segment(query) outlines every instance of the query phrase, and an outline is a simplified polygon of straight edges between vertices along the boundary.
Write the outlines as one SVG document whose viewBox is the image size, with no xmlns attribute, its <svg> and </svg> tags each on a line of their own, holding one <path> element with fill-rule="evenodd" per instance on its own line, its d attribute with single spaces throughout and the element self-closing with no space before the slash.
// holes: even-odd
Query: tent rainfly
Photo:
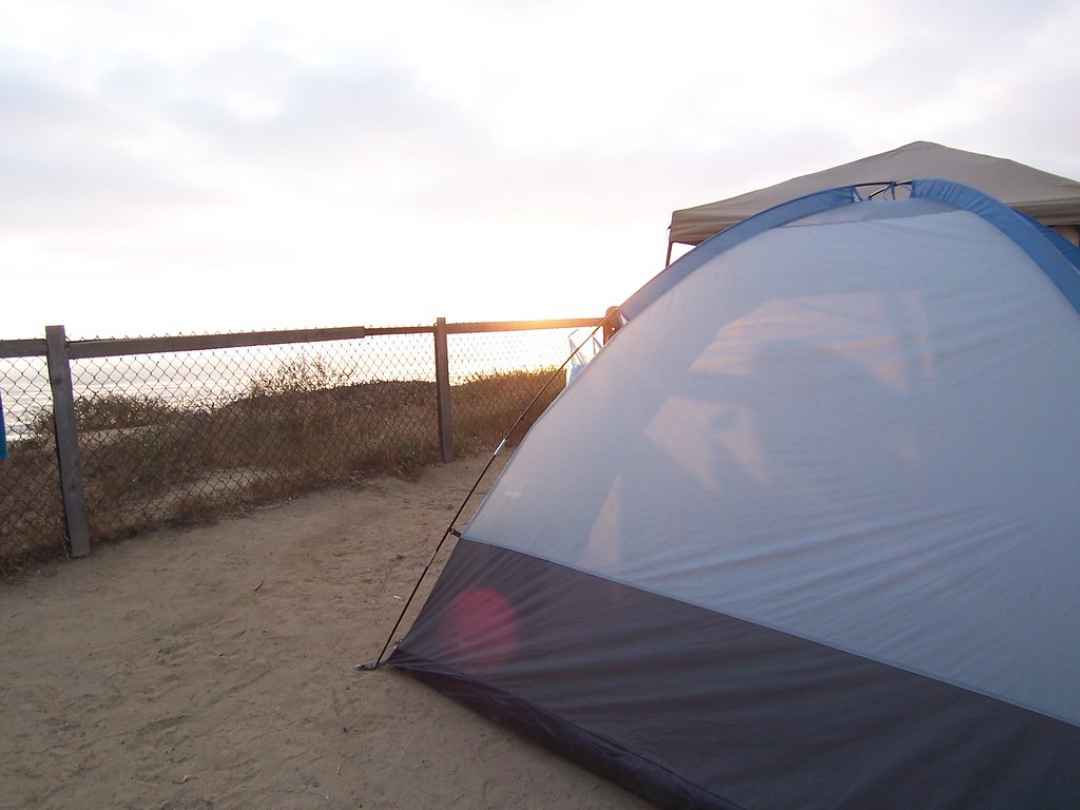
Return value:
<svg viewBox="0 0 1080 810">
<path fill-rule="evenodd" d="M 796 197 L 839 186 L 892 178 L 941 177 L 977 188 L 1058 231 L 1076 245 L 1080 239 L 1080 182 L 1056 175 L 1010 160 L 956 149 L 930 142 L 917 141 L 895 149 L 724 200 L 673 212 L 669 233 L 669 261 L 671 243 L 694 245 L 757 213 Z"/>
<path fill-rule="evenodd" d="M 742 221 L 683 257 L 624 303 L 625 325 L 535 424 L 464 531 L 424 608 L 388 662 L 667 807 L 764 810 L 829 809 L 1074 810 L 1080 807 L 1080 509 L 1075 472 L 1080 443 L 1080 252 L 1048 229 L 981 192 L 945 179 L 893 184 L 872 200 L 851 186 L 809 194 Z"/>
</svg>

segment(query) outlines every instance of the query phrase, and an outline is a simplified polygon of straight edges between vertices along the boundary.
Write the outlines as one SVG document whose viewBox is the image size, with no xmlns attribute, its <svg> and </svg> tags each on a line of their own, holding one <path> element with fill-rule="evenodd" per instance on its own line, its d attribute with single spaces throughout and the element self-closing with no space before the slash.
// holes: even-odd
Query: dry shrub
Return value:
<svg viewBox="0 0 1080 810">
<path fill-rule="evenodd" d="M 158 397 L 148 396 L 135 396 L 113 393 L 104 393 L 86 397 L 80 397 L 75 400 L 74 407 L 77 425 L 80 431 L 90 431 L 127 428 L 160 423 L 176 413 L 176 407 Z M 36 414 L 30 423 L 30 431 L 32 436 L 51 440 L 53 428 L 51 410 L 43 409 Z"/>
<path fill-rule="evenodd" d="M 9 446 L 9 457 L 0 463 L 0 502 L 6 514 L 0 515 L 0 576 L 15 572 L 31 562 L 41 561 L 61 555 L 63 551 L 64 528 L 56 470 L 55 450 L 32 441 L 18 441 Z"/>
<path fill-rule="evenodd" d="M 510 436 L 508 443 L 512 446 L 517 444 L 535 421 L 564 388 L 564 378 L 561 374 L 552 379 L 554 369 L 547 368 L 534 371 L 502 372 L 473 376 L 451 390 L 454 407 L 455 444 L 457 451 L 467 453 L 493 447 L 511 427 L 522 411 L 543 388 L 542 393 Z"/>
<path fill-rule="evenodd" d="M 271 373 L 252 375 L 246 394 L 227 403 L 185 408 L 159 399 L 111 394 L 76 399 L 83 471 L 93 539 L 124 538 L 159 525 L 191 525 L 231 512 L 326 487 L 353 483 L 381 473 L 411 478 L 439 458 L 435 383 L 423 381 L 385 381 L 353 382 L 347 374 L 319 357 L 287 362 Z M 553 372 L 549 369 L 477 375 L 452 388 L 455 451 L 462 455 L 492 448 Z M 57 500 L 50 509 L 43 504 L 27 505 L 27 515 L 56 515 L 56 520 L 29 520 L 17 525 L 17 535 L 10 534 L 11 521 L 0 521 L 0 563 L 59 553 L 62 530 Z M 52 417 L 43 419 L 25 447 L 37 446 L 36 456 L 26 449 L 0 465 L 0 486 L 25 487 L 32 465 L 51 465 L 49 497 L 58 499 L 50 438 Z M 559 374 L 510 438 L 515 444 L 563 387 Z"/>
</svg>

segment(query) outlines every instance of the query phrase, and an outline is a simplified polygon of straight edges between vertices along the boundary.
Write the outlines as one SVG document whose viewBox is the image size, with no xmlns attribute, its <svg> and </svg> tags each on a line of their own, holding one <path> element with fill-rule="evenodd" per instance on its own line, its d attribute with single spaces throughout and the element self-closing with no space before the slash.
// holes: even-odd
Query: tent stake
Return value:
<svg viewBox="0 0 1080 810">
<path fill-rule="evenodd" d="M 445 542 L 450 535 L 460 538 L 462 534 L 454 528 L 457 521 L 487 473 L 511 436 L 550 385 L 564 370 L 566 366 L 579 351 L 591 341 L 602 326 L 597 326 L 577 347 L 573 349 L 556 370 L 552 373 L 501 439 L 459 506 L 415 583 L 412 590 L 388 635 L 377 657 L 371 662 L 355 665 L 354 670 L 358 672 L 373 671 L 379 668 L 395 634 L 404 618 L 421 585 Z"/>
</svg>

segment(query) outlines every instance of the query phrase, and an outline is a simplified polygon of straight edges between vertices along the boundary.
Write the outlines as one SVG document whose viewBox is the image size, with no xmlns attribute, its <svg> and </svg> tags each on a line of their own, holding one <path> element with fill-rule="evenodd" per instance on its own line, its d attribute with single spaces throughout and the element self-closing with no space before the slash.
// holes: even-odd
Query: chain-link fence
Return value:
<svg viewBox="0 0 1080 810">
<path fill-rule="evenodd" d="M 55 554 L 62 548 L 63 524 L 52 421 L 52 400 L 46 360 L 40 356 L 0 358 L 0 388 L 7 442 L 7 458 L 0 462 L 0 558 L 17 564 L 44 554 Z M 1 560 L 0 573 L 5 566 Z"/>
<path fill-rule="evenodd" d="M 563 389 L 566 377 L 560 374 L 548 384 L 549 378 L 572 350 L 583 343 L 594 330 L 589 328 L 534 331 L 462 333 L 448 335 L 448 347 L 451 394 L 455 431 L 455 450 L 466 453 L 491 447 L 502 438 L 541 389 L 541 395 L 509 440 L 510 445 L 516 444 L 535 420 Z"/>
<path fill-rule="evenodd" d="M 279 499 L 331 484 L 345 483 L 375 471 L 404 474 L 438 458 L 432 340 L 427 334 L 409 334 L 322 343 L 100 358 L 71 361 L 85 490 L 93 539 L 103 539 L 129 534 L 166 522 L 194 522 L 237 506 Z"/>
<path fill-rule="evenodd" d="M 447 339 L 448 388 L 439 392 L 433 327 L 382 329 L 355 339 L 326 340 L 328 330 L 312 330 L 313 340 L 278 344 L 270 332 L 258 344 L 176 351 L 197 338 L 159 338 L 69 342 L 68 348 L 81 476 L 92 541 L 128 536 L 154 526 L 200 522 L 225 512 L 379 474 L 411 475 L 441 457 L 441 428 L 450 431 L 448 443 L 458 455 L 492 448 L 570 351 L 572 335 L 580 342 L 590 329 L 558 328 L 492 331 L 501 324 L 450 324 Z M 49 380 L 44 356 L 0 360 L 0 384 L 9 427 L 10 458 L 0 463 L 0 566 L 17 564 L 35 549 L 56 552 L 62 548 L 63 510 L 59 493 Z M 546 390 L 526 425 L 563 389 L 561 375 Z M 439 396 L 450 401 L 450 426 L 440 425 Z"/>
</svg>

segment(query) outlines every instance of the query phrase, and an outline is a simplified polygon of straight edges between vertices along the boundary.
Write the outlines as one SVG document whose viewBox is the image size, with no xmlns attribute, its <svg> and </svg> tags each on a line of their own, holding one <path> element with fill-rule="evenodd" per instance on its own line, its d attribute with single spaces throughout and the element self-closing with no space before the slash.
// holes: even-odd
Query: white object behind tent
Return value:
<svg viewBox="0 0 1080 810">
<path fill-rule="evenodd" d="M 574 330 L 568 335 L 569 348 L 573 353 L 571 361 L 566 370 L 566 386 L 570 385 L 602 348 L 602 343 L 596 335 L 596 330 Z"/>
<path fill-rule="evenodd" d="M 893 150 L 796 178 L 720 201 L 672 212 L 669 245 L 676 243 L 695 245 L 715 234 L 766 209 L 804 195 L 836 187 L 874 181 L 907 180 L 916 177 L 940 177 L 971 186 L 1056 229 L 1076 245 L 1080 226 L 1080 182 L 1043 171 L 1011 160 L 957 149 L 926 141 L 916 141 Z"/>
</svg>

